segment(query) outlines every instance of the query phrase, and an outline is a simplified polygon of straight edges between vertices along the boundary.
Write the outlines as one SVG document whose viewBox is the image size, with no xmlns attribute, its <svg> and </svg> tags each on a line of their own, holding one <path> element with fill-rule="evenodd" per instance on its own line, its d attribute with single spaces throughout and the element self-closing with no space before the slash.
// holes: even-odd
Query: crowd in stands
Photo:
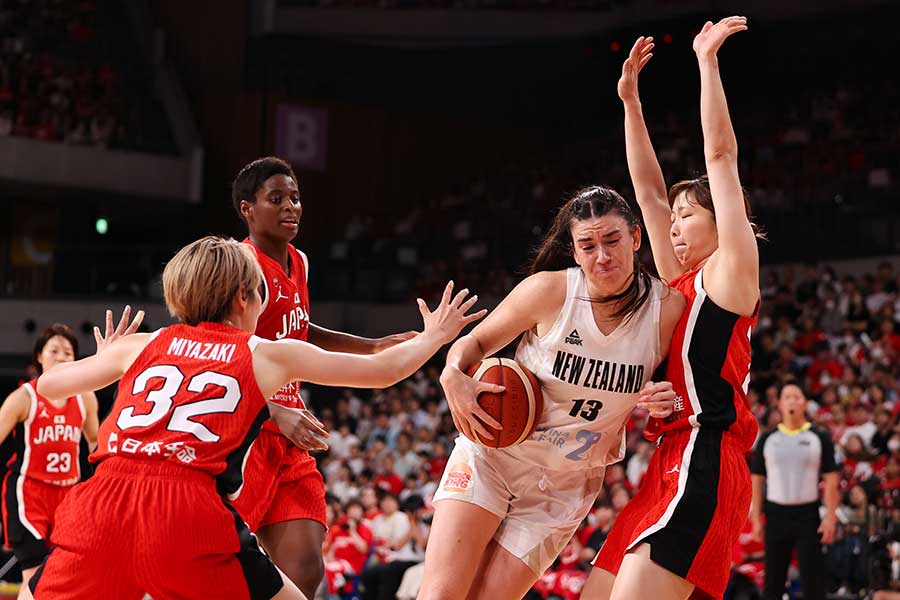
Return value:
<svg viewBox="0 0 900 600">
<path fill-rule="evenodd" d="M 513 10 L 598 10 L 607 11 L 631 4 L 631 0 L 282 0 L 278 3 L 285 7 L 306 8 L 345 8 L 412 9 Z"/>
<path fill-rule="evenodd" d="M 0 136 L 12 136 L 72 144 L 157 152 L 171 151 L 173 146 L 161 111 L 152 99 L 134 48 L 130 48 L 122 6 L 102 0 L 0 0 Z"/>
<path fill-rule="evenodd" d="M 874 273 L 839 276 L 829 266 L 773 269 L 763 282 L 759 325 L 754 333 L 750 402 L 763 432 L 781 421 L 777 406 L 779 385 L 789 382 L 801 384 L 810 399 L 808 417 L 813 424 L 831 433 L 842 470 L 839 533 L 827 552 L 830 591 L 850 597 L 891 586 L 891 568 L 900 565 L 900 401 L 900 273 L 893 262 L 883 262 Z M 438 380 L 441 365 L 435 362 L 409 380 L 390 388 L 365 393 L 342 389 L 340 396 L 323 402 L 320 390 L 312 390 L 310 399 L 332 434 L 329 451 L 318 458 L 327 482 L 331 524 L 325 548 L 329 592 L 333 597 L 414 598 L 427 538 L 431 501 L 456 435 Z M 646 416 L 636 409 L 627 427 L 628 454 L 625 460 L 607 469 L 603 489 L 594 508 L 552 569 L 542 577 L 531 593 L 532 598 L 575 600 L 578 596 L 592 560 L 621 509 L 639 487 L 655 447 L 641 437 Z M 750 523 L 734 550 L 734 573 L 729 599 L 757 599 L 763 576 L 762 545 L 752 539 Z"/>
<path fill-rule="evenodd" d="M 450 278 L 469 282 L 486 294 L 503 295 L 521 269 L 530 248 L 536 246 L 551 220 L 554 209 L 581 186 L 600 184 L 612 187 L 628 198 L 632 189 L 624 159 L 624 137 L 619 113 L 602 133 L 609 135 L 573 145 L 561 154 L 508 164 L 433 197 L 426 205 L 378 216 L 358 214 L 348 218 L 345 231 L 326 247 L 307 249 L 322 275 L 312 284 L 320 298 L 337 299 L 351 296 L 365 300 L 402 301 L 440 291 L 440 283 Z M 858 215 L 868 209 L 881 224 L 900 221 L 900 212 L 888 197 L 899 190 L 900 176 L 893 158 L 900 154 L 900 88 L 894 81 L 884 80 L 861 87 L 837 83 L 802 95 L 762 102 L 734 97 L 732 113 L 741 147 L 741 177 L 749 192 L 756 219 L 771 235 L 763 248 L 770 256 L 784 260 L 811 252 L 805 236 L 828 235 L 833 257 L 858 252 L 862 242 L 895 248 L 900 239 L 877 238 L 877 226 Z M 648 126 L 668 183 L 704 173 L 698 113 L 665 108 L 658 114 L 647 112 Z"/>
</svg>

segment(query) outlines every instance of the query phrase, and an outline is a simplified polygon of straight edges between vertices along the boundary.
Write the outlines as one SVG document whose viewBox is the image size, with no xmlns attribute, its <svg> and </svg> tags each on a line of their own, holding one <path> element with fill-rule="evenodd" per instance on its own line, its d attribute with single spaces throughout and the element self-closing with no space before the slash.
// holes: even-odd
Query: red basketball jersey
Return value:
<svg viewBox="0 0 900 600">
<path fill-rule="evenodd" d="M 757 436 L 757 422 L 750 410 L 747 394 L 751 358 L 750 339 L 751 332 L 757 321 L 758 305 L 752 316 L 741 316 L 719 307 L 708 296 L 703 287 L 703 268 L 683 274 L 669 284 L 686 296 L 687 306 L 674 331 L 667 363 L 665 379 L 672 382 L 676 395 L 675 410 L 671 416 L 663 420 L 651 419 L 645 432 L 646 437 L 654 440 L 667 431 L 702 426 L 731 431 L 735 434 L 748 451 Z"/>
<path fill-rule="evenodd" d="M 293 339 L 307 341 L 309 325 L 309 303 L 307 283 L 308 262 L 305 255 L 288 243 L 288 255 L 290 276 L 286 274 L 279 263 L 267 255 L 248 239 L 244 241 L 253 249 L 263 273 L 263 281 L 265 288 L 262 311 L 257 324 L 256 335 L 267 340 Z M 300 380 L 286 385 L 270 399 L 289 408 L 305 408 L 300 393 Z M 276 433 L 280 433 L 277 426 L 271 421 L 264 426 Z"/>
<path fill-rule="evenodd" d="M 8 464 L 10 470 L 36 480 L 62 486 L 69 486 L 79 482 L 81 478 L 79 450 L 86 413 L 81 395 L 68 398 L 62 407 L 58 407 L 36 392 L 36 379 L 23 385 L 30 399 L 28 415 L 25 421 L 17 425 L 13 435 L 15 450 Z"/>
<path fill-rule="evenodd" d="M 136 459 L 169 461 L 216 476 L 219 493 L 233 494 L 242 486 L 244 458 L 269 413 L 253 373 L 252 352 L 260 338 L 223 324 L 202 323 L 195 327 L 179 324 L 159 330 L 121 379 L 113 409 L 100 427 L 97 450 L 89 457 L 93 463 L 113 456 Z"/>
</svg>

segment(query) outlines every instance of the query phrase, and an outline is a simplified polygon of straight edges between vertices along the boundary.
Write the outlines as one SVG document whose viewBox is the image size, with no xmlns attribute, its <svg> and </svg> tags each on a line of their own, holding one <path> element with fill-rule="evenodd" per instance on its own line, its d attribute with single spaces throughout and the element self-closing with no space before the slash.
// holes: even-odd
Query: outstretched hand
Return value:
<svg viewBox="0 0 900 600">
<path fill-rule="evenodd" d="M 635 102 L 639 101 L 638 85 L 638 75 L 641 70 L 653 56 L 652 51 L 654 46 L 653 37 L 647 37 L 641 36 L 636 41 L 622 67 L 622 74 L 618 82 L 617 88 L 620 99 L 624 102 Z"/>
<path fill-rule="evenodd" d="M 469 290 L 465 288 L 453 296 L 454 282 L 450 281 L 445 288 L 442 298 L 434 311 L 430 311 L 424 300 L 418 299 L 417 301 L 424 324 L 424 332 L 436 334 L 443 344 L 454 340 L 465 326 L 482 318 L 487 314 L 486 308 L 468 315 L 467 311 L 477 302 L 478 296 L 474 295 L 468 298 Z"/>
<path fill-rule="evenodd" d="M 113 311 L 107 308 L 106 315 L 105 335 L 101 335 L 99 327 L 94 326 L 93 330 L 95 339 L 97 346 L 97 355 L 110 346 L 114 341 L 122 337 L 135 333 L 141 325 L 145 314 L 143 310 L 139 310 L 132 322 L 128 324 L 131 314 L 131 307 L 127 304 L 123 312 L 117 327 L 113 328 Z"/>
<path fill-rule="evenodd" d="M 700 32 L 694 39 L 693 44 L 693 48 L 698 57 L 708 57 L 715 56 L 718 50 L 727 38 L 733 34 L 748 29 L 747 22 L 747 18 L 742 16 L 727 17 L 714 24 L 710 21 L 707 21 Z"/>
</svg>

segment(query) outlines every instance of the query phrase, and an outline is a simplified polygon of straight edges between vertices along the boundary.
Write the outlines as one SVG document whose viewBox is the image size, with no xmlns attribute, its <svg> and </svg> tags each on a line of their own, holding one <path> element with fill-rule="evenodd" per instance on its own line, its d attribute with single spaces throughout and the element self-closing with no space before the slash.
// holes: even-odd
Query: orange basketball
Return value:
<svg viewBox="0 0 900 600">
<path fill-rule="evenodd" d="M 499 433 L 491 427 L 485 427 L 496 437 L 492 440 L 485 440 L 476 434 L 478 443 L 490 448 L 504 448 L 517 445 L 529 437 L 538 425 L 543 409 L 543 399 L 539 382 L 533 373 L 512 359 L 489 357 L 475 364 L 466 373 L 477 381 L 505 386 L 505 391 L 499 394 L 484 392 L 479 395 L 478 404 L 504 427 Z"/>
</svg>

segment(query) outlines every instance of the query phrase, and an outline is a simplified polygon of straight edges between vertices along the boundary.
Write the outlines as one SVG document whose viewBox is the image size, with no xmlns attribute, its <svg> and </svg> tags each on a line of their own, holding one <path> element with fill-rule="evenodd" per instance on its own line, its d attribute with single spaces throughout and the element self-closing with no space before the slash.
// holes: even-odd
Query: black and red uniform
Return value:
<svg viewBox="0 0 900 600">
<path fill-rule="evenodd" d="M 115 405 L 99 429 L 98 446 L 90 460 L 99 464 L 93 477 L 67 496 L 56 513 L 57 524 L 51 539 L 55 547 L 30 582 L 36 599 L 114 598 L 139 600 L 146 592 L 155 598 L 210 599 L 264 599 L 273 597 L 283 586 L 280 574 L 261 550 L 243 520 L 227 501 L 241 490 L 245 457 L 269 413 L 253 372 L 252 353 L 260 338 L 226 325 L 201 322 L 197 327 L 175 325 L 158 331 L 121 379 Z"/>
<path fill-rule="evenodd" d="M 25 421 L 17 425 L 12 434 L 14 451 L 7 465 L 9 469 L 3 481 L 3 504 L 2 508 L 4 543 L 12 548 L 22 568 L 31 568 L 40 564 L 49 552 L 48 542 L 55 525 L 54 514 L 65 495 L 82 479 L 82 429 L 87 415 L 81 395 L 68 398 L 59 406 L 36 392 L 36 379 L 22 385 L 29 398 L 29 409 Z"/>
<path fill-rule="evenodd" d="M 279 432 L 278 426 L 269 420 L 263 427 L 259 437 L 251 449 L 245 470 L 245 484 L 239 495 L 234 501 L 234 505 L 253 531 L 270 524 L 308 518 L 326 525 L 324 479 L 317 468 L 315 460 L 308 452 L 297 447 Z M 309 299 L 307 285 L 308 262 L 305 255 L 288 243 L 289 274 L 285 272 L 281 265 L 258 248 L 250 240 L 244 240 L 254 251 L 263 273 L 265 292 L 262 311 L 257 324 L 256 335 L 268 340 L 294 339 L 306 342 L 309 328 Z M 300 393 L 301 382 L 295 381 L 282 388 L 271 400 L 289 408 L 305 408 Z"/>
<path fill-rule="evenodd" d="M 621 513 L 593 564 L 616 574 L 626 553 L 642 542 L 650 544 L 652 561 L 696 585 L 694 597 L 722 598 L 729 579 L 732 549 L 748 517 L 752 492 L 746 455 L 757 437 L 757 424 L 747 401 L 751 355 L 750 334 L 757 321 L 758 307 L 750 317 L 738 315 L 715 305 L 703 288 L 703 268 L 676 277 L 669 285 L 685 294 L 688 304 L 673 334 L 665 378 L 673 384 L 676 395 L 675 411 L 667 420 L 651 420 L 645 433 L 650 440 L 661 439 L 638 492 Z"/>
</svg>

